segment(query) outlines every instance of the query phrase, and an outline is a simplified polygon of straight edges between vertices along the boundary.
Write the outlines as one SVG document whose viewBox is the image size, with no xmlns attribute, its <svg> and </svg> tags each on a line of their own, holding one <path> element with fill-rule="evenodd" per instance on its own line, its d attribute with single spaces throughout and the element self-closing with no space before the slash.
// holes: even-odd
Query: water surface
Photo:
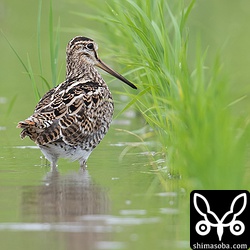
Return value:
<svg viewBox="0 0 250 250">
<path fill-rule="evenodd" d="M 78 163 L 70 163 L 63 160 L 59 161 L 58 171 L 51 172 L 37 147 L 7 147 L 1 146 L 0 189 L 0 241 L 3 249 L 34 249 L 43 249 L 47 247 L 55 249 L 162 249 L 169 247 L 175 249 L 181 242 L 177 237 L 181 230 L 177 224 L 179 214 L 178 201 L 183 192 L 167 192 L 163 190 L 151 168 L 143 162 L 142 155 L 127 155 L 120 162 L 118 157 L 122 147 L 112 146 L 108 143 L 109 136 L 95 151 L 91 156 L 86 170 L 79 169 Z M 111 136 L 116 133 L 114 129 L 110 134 L 110 139 L 118 138 Z"/>
</svg>

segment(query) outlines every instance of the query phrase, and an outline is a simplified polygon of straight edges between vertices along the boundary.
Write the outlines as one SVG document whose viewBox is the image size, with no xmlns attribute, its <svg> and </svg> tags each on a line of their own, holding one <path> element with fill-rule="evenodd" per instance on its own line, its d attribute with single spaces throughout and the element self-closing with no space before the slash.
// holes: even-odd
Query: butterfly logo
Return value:
<svg viewBox="0 0 250 250">
<path fill-rule="evenodd" d="M 196 210 L 203 218 L 203 219 L 196 223 L 195 229 L 198 234 L 202 236 L 208 235 L 212 227 L 217 228 L 217 234 L 220 242 L 224 232 L 224 227 L 229 227 L 231 233 L 236 236 L 243 234 L 245 230 L 245 226 L 242 221 L 236 219 L 243 212 L 246 207 L 247 203 L 247 194 L 243 193 L 236 196 L 231 203 L 230 210 L 223 215 L 221 219 L 212 211 L 210 210 L 210 206 L 206 198 L 202 195 L 196 192 L 193 197 L 193 203 Z M 239 206 L 241 198 L 243 201 L 243 205 L 239 210 Z M 198 201 L 201 206 L 203 203 L 203 206 L 198 207 Z M 224 222 L 230 219 L 231 218 L 230 222 Z M 234 205 L 238 203 L 237 207 Z"/>
</svg>

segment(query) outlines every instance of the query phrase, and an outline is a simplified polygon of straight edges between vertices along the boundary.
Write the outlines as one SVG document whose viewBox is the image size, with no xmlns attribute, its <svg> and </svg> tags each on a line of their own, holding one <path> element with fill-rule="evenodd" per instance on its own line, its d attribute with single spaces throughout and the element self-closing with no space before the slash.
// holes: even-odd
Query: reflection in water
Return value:
<svg viewBox="0 0 250 250">
<path fill-rule="evenodd" d="M 43 185 L 36 187 L 24 187 L 22 206 L 23 204 L 23 215 L 28 216 L 36 214 L 39 221 L 46 222 L 59 222 L 78 221 L 80 215 L 81 216 L 91 214 L 106 214 L 109 210 L 109 203 L 107 195 L 104 189 L 96 185 L 92 182 L 87 170 L 80 169 L 79 172 L 72 172 L 63 176 L 58 171 L 49 172 L 43 181 Z"/>
<path fill-rule="evenodd" d="M 174 192 L 164 192 L 160 189 L 158 193 L 150 196 L 150 200 L 146 197 L 145 193 L 138 192 L 138 185 L 142 182 L 137 182 L 133 193 L 121 197 L 120 189 L 111 197 L 118 199 L 111 202 L 116 202 L 112 211 L 107 190 L 95 184 L 92 180 L 87 170 L 77 172 L 72 172 L 67 174 L 63 174 L 56 172 L 51 172 L 46 175 L 38 186 L 23 186 L 21 192 L 21 213 L 22 217 L 18 222 L 0 223 L 0 231 L 9 231 L 20 232 L 20 235 L 24 235 L 23 232 L 31 232 L 36 235 L 39 243 L 42 234 L 47 237 L 49 234 L 51 240 L 60 246 L 58 249 L 73 250 L 83 249 L 87 250 L 94 249 L 98 250 L 109 249 L 138 249 L 138 246 L 143 246 L 148 245 L 142 249 L 176 249 L 184 241 L 178 241 L 178 236 L 182 231 L 186 230 L 187 225 L 178 224 L 180 216 L 178 202 L 180 198 L 178 193 Z M 30 234 L 25 234 L 26 236 L 22 239 L 29 241 Z M 148 175 L 144 175 L 143 182 L 147 179 Z M 189 243 L 185 241 L 185 247 Z M 153 240 L 148 242 L 149 237 Z M 28 179 L 26 183 L 31 183 Z M 127 186 L 127 179 L 125 183 Z"/>
<path fill-rule="evenodd" d="M 109 211 L 109 202 L 108 197 L 104 189 L 96 185 L 92 182 L 87 170 L 81 170 L 78 172 L 73 172 L 66 175 L 63 175 L 56 171 L 48 173 L 43 181 L 43 185 L 36 187 L 24 187 L 22 203 L 23 213 L 24 218 L 41 222 L 41 226 L 49 225 L 50 230 L 60 232 L 62 235 L 65 246 L 65 249 L 77 250 L 80 249 L 93 249 L 93 246 L 96 246 L 98 242 L 103 242 L 109 238 L 110 229 L 108 230 L 107 226 L 98 224 L 96 222 L 82 221 L 80 217 L 88 215 L 94 216 L 100 214 L 107 214 Z"/>
</svg>

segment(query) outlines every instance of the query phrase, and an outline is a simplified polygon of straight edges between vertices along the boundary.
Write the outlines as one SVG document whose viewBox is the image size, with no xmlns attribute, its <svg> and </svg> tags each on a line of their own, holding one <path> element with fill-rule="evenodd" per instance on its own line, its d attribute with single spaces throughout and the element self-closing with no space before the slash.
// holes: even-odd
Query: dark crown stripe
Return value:
<svg viewBox="0 0 250 250">
<path fill-rule="evenodd" d="M 79 42 L 86 41 L 94 41 L 92 39 L 85 37 L 79 36 L 77 37 L 76 37 L 70 41 L 70 47 L 71 47 L 77 43 Z"/>
</svg>

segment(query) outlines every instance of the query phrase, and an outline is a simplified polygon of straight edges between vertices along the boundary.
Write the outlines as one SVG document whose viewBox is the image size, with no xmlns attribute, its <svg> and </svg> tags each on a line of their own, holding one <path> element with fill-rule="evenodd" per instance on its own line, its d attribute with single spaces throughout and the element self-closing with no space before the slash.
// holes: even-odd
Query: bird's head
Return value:
<svg viewBox="0 0 250 250">
<path fill-rule="evenodd" d="M 67 63 L 73 62 L 73 65 L 76 61 L 78 65 L 78 66 L 83 65 L 96 66 L 102 69 L 108 73 L 122 81 L 127 84 L 131 87 L 135 89 L 137 87 L 121 75 L 112 69 L 99 58 L 97 53 L 98 47 L 98 46 L 92 39 L 80 36 L 78 36 L 74 38 L 68 43 L 66 52 L 67 56 Z"/>
</svg>

